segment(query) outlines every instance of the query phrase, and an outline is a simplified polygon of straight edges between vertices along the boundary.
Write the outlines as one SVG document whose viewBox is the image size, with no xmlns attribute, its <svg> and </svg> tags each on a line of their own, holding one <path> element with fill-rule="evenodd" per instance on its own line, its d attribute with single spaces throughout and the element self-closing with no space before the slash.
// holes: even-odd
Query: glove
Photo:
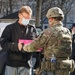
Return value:
<svg viewBox="0 0 75 75">
<path fill-rule="evenodd" d="M 30 46 L 28 44 L 23 46 L 23 50 L 29 52 L 28 46 Z"/>
</svg>

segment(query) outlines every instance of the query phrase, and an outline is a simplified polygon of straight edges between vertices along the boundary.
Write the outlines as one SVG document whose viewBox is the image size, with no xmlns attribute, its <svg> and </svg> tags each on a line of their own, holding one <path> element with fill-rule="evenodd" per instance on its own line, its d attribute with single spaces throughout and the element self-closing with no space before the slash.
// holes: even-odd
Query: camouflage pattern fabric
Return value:
<svg viewBox="0 0 75 75">
<path fill-rule="evenodd" d="M 49 75 L 60 75 L 60 74 L 63 75 L 68 75 L 70 70 L 70 65 L 65 63 L 62 63 L 62 61 L 58 60 L 57 59 L 56 63 L 52 63 L 49 61 L 41 62 L 41 66 L 40 70 L 35 74 L 38 75 L 43 75 L 41 74 L 46 75 L 48 75 L 47 73 L 48 71 Z M 52 73 L 53 74 L 51 74 L 51 73 Z"/>
<path fill-rule="evenodd" d="M 50 71 L 44 71 L 39 75 L 69 75 L 69 72 L 66 70 L 67 71 L 63 70 L 59 70 L 54 73 Z"/>
<path fill-rule="evenodd" d="M 40 36 L 33 41 L 33 42 L 28 45 L 26 45 L 23 47 L 24 51 L 30 52 L 34 52 L 40 48 L 43 48 L 44 49 L 43 53 L 45 58 L 47 59 L 45 60 L 49 60 L 53 53 L 57 59 L 58 61 L 58 58 L 66 58 L 63 60 L 65 60 L 70 56 L 71 52 L 71 45 L 72 43 L 70 31 L 66 28 L 64 27 L 63 26 L 60 22 L 60 24 L 54 25 L 48 28 L 42 32 Z M 57 66 L 54 72 L 55 74 L 53 75 L 69 75 L 66 73 L 69 73 L 69 70 L 70 66 L 66 64 L 62 64 L 61 61 L 63 59 L 59 59 L 60 65 L 59 63 L 55 64 L 59 67 L 57 69 Z M 49 68 L 50 65 L 47 63 L 47 65 L 46 64 L 45 67 L 42 69 L 40 70 L 43 70 L 49 71 L 50 68 Z M 46 63 L 45 63 L 44 62 L 43 65 L 41 63 L 42 68 Z M 48 66 L 47 68 L 46 66 L 47 66 Z M 64 66 L 65 65 L 67 66 Z"/>
</svg>

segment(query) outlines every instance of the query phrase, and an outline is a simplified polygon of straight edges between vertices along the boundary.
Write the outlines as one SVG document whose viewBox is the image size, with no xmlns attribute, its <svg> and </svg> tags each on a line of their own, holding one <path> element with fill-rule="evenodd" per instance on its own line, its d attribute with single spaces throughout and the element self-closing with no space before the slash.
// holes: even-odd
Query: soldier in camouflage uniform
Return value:
<svg viewBox="0 0 75 75">
<path fill-rule="evenodd" d="M 62 61 L 69 61 L 67 60 L 71 53 L 71 42 L 72 44 L 71 36 L 70 32 L 67 28 L 63 27 L 63 25 L 61 21 L 63 20 L 64 16 L 63 12 L 60 8 L 56 7 L 52 7 L 54 8 L 49 9 L 46 16 L 47 16 L 49 24 L 49 28 L 46 29 L 41 33 L 39 37 L 34 40 L 34 41 L 27 45 L 24 45 L 23 47 L 24 51 L 30 52 L 34 52 L 38 50 L 38 48 L 43 48 L 44 59 L 46 59 L 41 62 L 41 66 L 40 70 L 37 75 L 69 75 L 70 68 L 73 68 L 71 67 L 73 66 L 68 63 Z M 55 64 L 51 63 L 50 59 L 51 59 L 52 54 L 56 57 L 56 61 Z"/>
</svg>

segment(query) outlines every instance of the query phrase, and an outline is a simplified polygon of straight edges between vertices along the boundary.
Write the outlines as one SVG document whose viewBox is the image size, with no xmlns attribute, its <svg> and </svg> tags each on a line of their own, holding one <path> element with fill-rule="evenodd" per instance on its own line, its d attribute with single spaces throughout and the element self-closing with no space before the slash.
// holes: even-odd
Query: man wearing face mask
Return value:
<svg viewBox="0 0 75 75">
<path fill-rule="evenodd" d="M 37 35 L 36 28 L 34 26 L 30 25 L 29 24 L 30 18 L 31 20 L 32 11 L 30 7 L 28 6 L 22 6 L 18 13 L 18 15 L 19 19 L 14 23 L 7 26 L 6 27 L 3 32 L 1 38 L 3 38 L 4 39 L 1 44 L 1 46 L 3 49 L 8 51 L 9 55 L 8 56 L 8 60 L 6 68 L 5 75 L 29 75 L 29 66 L 27 62 L 30 58 L 31 54 L 32 53 L 23 52 L 21 48 L 21 51 L 19 51 L 18 46 L 20 46 L 25 43 L 22 42 L 25 40 L 32 40 L 37 37 Z M 39 53 L 35 53 L 35 57 L 37 54 Z"/>
</svg>

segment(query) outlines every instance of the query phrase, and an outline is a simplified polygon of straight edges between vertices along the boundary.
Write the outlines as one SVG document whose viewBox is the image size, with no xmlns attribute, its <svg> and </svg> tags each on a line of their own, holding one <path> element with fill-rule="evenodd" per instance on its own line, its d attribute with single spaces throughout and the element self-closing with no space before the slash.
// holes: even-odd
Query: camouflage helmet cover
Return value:
<svg viewBox="0 0 75 75">
<path fill-rule="evenodd" d="M 60 8 L 56 7 L 52 7 L 54 8 L 49 9 L 46 15 L 47 18 L 56 17 L 60 17 L 64 18 L 64 16 L 63 12 Z"/>
</svg>

